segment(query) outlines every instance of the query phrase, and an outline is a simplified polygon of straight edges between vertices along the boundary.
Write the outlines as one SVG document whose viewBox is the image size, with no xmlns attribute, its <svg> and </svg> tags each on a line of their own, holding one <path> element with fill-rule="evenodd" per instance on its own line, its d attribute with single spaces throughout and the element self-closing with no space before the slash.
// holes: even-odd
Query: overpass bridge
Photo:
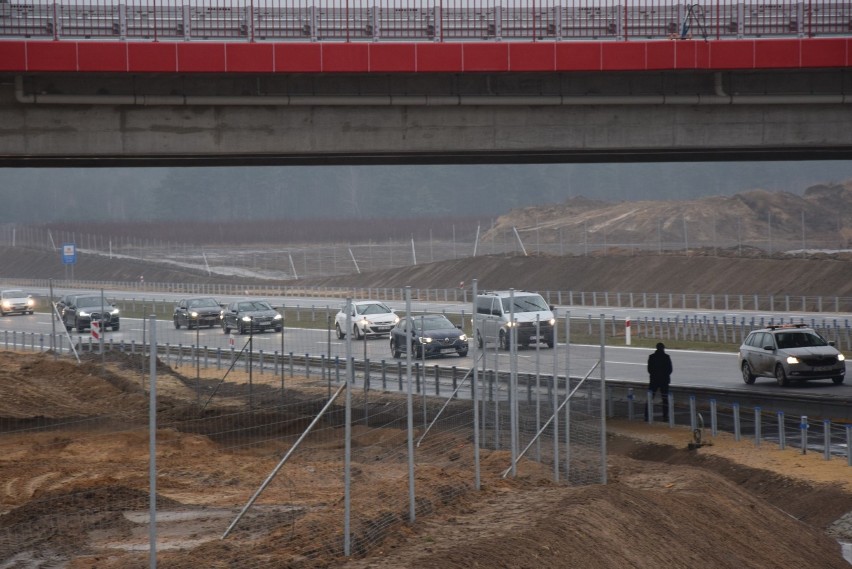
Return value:
<svg viewBox="0 0 852 569">
<path fill-rule="evenodd" d="M 656 0 L 619 4 L 613 1 L 467 0 L 213 0 L 200 2 L 99 0 L 56 3 L 0 1 L 0 165 L 263 164 L 346 164 L 795 159 L 848 158 L 852 155 L 852 4 L 827 0 L 685 4 Z"/>
</svg>

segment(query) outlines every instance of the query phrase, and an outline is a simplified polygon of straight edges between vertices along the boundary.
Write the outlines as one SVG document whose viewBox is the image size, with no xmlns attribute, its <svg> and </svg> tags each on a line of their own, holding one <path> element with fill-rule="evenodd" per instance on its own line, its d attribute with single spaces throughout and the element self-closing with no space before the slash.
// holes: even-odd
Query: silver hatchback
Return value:
<svg viewBox="0 0 852 569">
<path fill-rule="evenodd" d="M 746 384 L 753 384 L 758 376 L 774 378 L 779 385 L 786 386 L 793 380 L 800 381 L 830 379 L 836 384 L 844 383 L 846 368 L 844 355 L 835 348 L 833 342 L 829 342 L 812 329 L 803 325 L 780 325 L 752 331 L 740 347 L 738 360 L 743 379 Z"/>
</svg>

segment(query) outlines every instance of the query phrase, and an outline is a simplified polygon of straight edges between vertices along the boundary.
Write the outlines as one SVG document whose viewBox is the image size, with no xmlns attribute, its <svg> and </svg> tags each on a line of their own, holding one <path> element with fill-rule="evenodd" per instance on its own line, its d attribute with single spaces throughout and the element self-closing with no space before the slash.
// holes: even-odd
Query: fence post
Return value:
<svg viewBox="0 0 852 569">
<path fill-rule="evenodd" d="M 735 441 L 741 441 L 739 403 L 733 403 L 732 406 L 734 426 L 734 433 Z"/>
<path fill-rule="evenodd" d="M 846 437 L 847 459 L 847 466 L 852 467 L 852 425 L 846 425 Z"/>
<path fill-rule="evenodd" d="M 717 411 L 717 403 L 716 399 L 710 399 L 711 428 L 711 433 L 713 437 L 717 436 L 718 432 Z"/>
<path fill-rule="evenodd" d="M 653 423 L 653 414 L 654 416 L 653 407 L 653 392 L 650 390 L 647 391 L 646 409 L 645 414 L 646 412 L 646 420 L 649 424 Z"/>
<path fill-rule="evenodd" d="M 628 412 L 628 420 L 631 421 L 633 420 L 634 411 L 633 407 L 634 403 L 634 392 L 633 388 L 629 388 L 627 396 Z"/>
<path fill-rule="evenodd" d="M 762 416 L 760 407 L 756 406 L 754 409 L 754 418 L 755 422 L 754 439 L 754 443 L 756 447 L 760 447 L 761 429 L 761 420 Z"/>
<path fill-rule="evenodd" d="M 831 457 L 831 422 L 828 418 L 823 420 L 824 436 L 824 460 L 830 461 Z"/>
<path fill-rule="evenodd" d="M 780 410 L 777 413 L 777 417 L 779 440 L 779 448 L 783 451 L 786 447 L 786 433 L 784 419 L 784 412 Z"/>
<path fill-rule="evenodd" d="M 696 397 L 693 395 L 689 395 L 690 420 L 691 430 L 694 432 L 697 428 L 696 402 Z"/>
<path fill-rule="evenodd" d="M 807 416 L 802 415 L 800 421 L 801 445 L 801 454 L 806 454 L 807 450 L 807 437 L 808 423 Z"/>
</svg>

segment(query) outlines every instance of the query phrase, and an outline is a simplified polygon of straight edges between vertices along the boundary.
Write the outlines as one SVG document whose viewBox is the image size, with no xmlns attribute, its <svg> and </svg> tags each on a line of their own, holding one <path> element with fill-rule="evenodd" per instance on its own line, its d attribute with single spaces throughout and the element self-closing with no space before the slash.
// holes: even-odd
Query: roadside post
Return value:
<svg viewBox="0 0 852 569">
<path fill-rule="evenodd" d="M 625 317 L 625 345 L 630 346 L 631 344 L 631 321 L 630 317 Z"/>
</svg>

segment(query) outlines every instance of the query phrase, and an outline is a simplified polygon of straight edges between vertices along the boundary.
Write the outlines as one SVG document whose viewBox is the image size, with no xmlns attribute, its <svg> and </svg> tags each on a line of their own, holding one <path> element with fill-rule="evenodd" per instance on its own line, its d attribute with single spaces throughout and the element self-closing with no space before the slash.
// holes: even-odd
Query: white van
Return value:
<svg viewBox="0 0 852 569">
<path fill-rule="evenodd" d="M 510 316 L 514 311 L 514 317 L 517 328 L 517 341 L 519 346 L 526 347 L 533 341 L 543 343 L 552 348 L 554 344 L 553 335 L 553 327 L 555 323 L 554 308 L 548 304 L 540 294 L 526 291 L 490 291 L 477 295 L 475 322 L 477 346 L 482 347 L 485 342 L 498 342 L 501 349 L 509 349 Z M 536 324 L 537 320 L 539 333 L 536 337 Z"/>
</svg>

